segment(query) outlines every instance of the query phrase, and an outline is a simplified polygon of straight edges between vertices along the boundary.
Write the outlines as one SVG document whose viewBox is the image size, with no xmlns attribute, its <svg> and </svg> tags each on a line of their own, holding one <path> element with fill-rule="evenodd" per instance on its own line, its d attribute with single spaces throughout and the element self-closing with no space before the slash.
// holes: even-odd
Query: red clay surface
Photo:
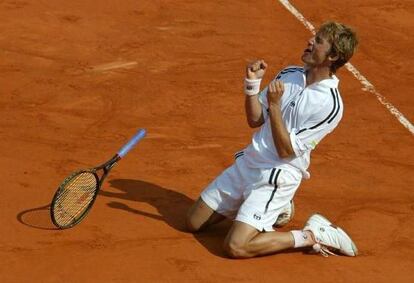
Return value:
<svg viewBox="0 0 414 283">
<path fill-rule="evenodd" d="M 0 282 L 414 282 L 414 245 L 413 136 L 369 93 L 362 91 L 360 83 L 346 70 L 340 70 L 341 90 L 346 107 L 344 119 L 334 133 L 327 137 L 315 151 L 310 169 L 313 178 L 304 182 L 295 198 L 297 211 L 294 221 L 285 230 L 301 227 L 311 213 L 318 211 L 346 229 L 360 248 L 360 256 L 354 258 L 317 256 L 294 252 L 247 260 L 231 260 L 224 257 L 221 243 L 229 224 L 224 223 L 207 232 L 196 235 L 185 233 L 183 220 L 186 210 L 204 187 L 232 161 L 232 154 L 248 144 L 252 133 L 244 119 L 242 83 L 245 65 L 250 59 L 263 58 L 271 65 L 266 82 L 281 68 L 290 64 L 300 64 L 300 56 L 311 33 L 277 1 L 211 1 L 87 0 L 79 1 L 0 1 L 0 48 L 1 170 L 3 178 L 0 194 Z M 414 4 L 409 1 L 370 0 L 358 1 L 291 1 L 316 27 L 329 18 L 350 24 L 360 32 L 361 47 L 352 62 L 410 121 L 414 120 L 414 99 L 412 94 L 414 31 Z M 107 160 L 138 128 L 147 128 L 149 135 L 111 173 L 91 213 L 79 226 L 65 231 L 53 230 L 46 207 L 62 179 L 71 172 L 80 168 L 93 166 Z"/>
</svg>

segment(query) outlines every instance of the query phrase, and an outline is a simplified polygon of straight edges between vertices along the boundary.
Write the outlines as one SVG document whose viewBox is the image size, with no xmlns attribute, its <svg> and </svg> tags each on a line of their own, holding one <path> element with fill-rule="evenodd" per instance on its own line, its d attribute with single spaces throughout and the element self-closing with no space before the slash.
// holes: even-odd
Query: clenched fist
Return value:
<svg viewBox="0 0 414 283">
<path fill-rule="evenodd" d="M 267 92 L 267 97 L 269 105 L 280 105 L 280 100 L 284 92 L 284 86 L 283 82 L 278 80 L 274 80 L 269 84 Z"/>
<path fill-rule="evenodd" d="M 267 65 L 264 61 L 265 60 L 257 60 L 247 65 L 246 70 L 246 78 L 249 79 L 262 79 L 266 71 Z"/>
</svg>

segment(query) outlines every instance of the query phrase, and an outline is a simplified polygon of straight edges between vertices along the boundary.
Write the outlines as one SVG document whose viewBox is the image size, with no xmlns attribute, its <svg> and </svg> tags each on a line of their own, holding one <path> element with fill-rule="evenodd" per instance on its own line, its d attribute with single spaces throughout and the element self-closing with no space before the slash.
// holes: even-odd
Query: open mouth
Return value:
<svg viewBox="0 0 414 283">
<path fill-rule="evenodd" d="M 311 51 L 311 49 L 310 48 L 306 48 L 304 51 L 304 53 L 310 53 Z"/>
</svg>

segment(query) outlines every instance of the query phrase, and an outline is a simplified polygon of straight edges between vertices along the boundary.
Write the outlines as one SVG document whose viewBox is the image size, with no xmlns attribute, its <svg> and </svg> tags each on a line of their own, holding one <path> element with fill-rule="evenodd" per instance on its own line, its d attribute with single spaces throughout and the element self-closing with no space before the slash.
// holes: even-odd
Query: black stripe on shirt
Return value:
<svg viewBox="0 0 414 283">
<path fill-rule="evenodd" d="M 329 124 L 337 115 L 339 111 L 340 107 L 339 101 L 338 94 L 336 91 L 335 93 L 333 88 L 331 88 L 331 93 L 334 105 L 333 104 L 333 108 L 327 117 L 323 120 L 317 124 L 309 128 L 305 128 L 298 131 L 296 134 L 297 135 L 307 130 L 312 130 L 320 126 L 326 122 L 327 120 Z"/>
<path fill-rule="evenodd" d="M 300 130 L 295 134 L 297 135 L 307 130 L 307 128 L 302 129 Z"/>
<path fill-rule="evenodd" d="M 303 73 L 305 72 L 303 68 L 297 67 L 290 67 L 292 68 L 287 68 L 283 70 L 280 72 L 279 73 L 276 78 L 277 80 L 280 79 L 283 74 L 292 73 L 299 71 L 299 72 Z"/>
<path fill-rule="evenodd" d="M 239 151 L 241 152 L 238 152 L 234 155 L 235 157 L 236 160 L 239 156 L 240 157 L 244 155 L 244 152 L 243 151 Z"/>
<path fill-rule="evenodd" d="M 269 184 L 273 184 L 272 180 L 275 172 L 276 170 L 276 168 L 273 168 L 270 175 L 269 179 L 268 183 L 269 181 Z"/>
<path fill-rule="evenodd" d="M 280 72 L 276 78 L 277 80 L 281 78 L 282 76 L 282 75 L 290 73 L 294 73 L 298 71 L 302 72 L 303 74 L 303 71 L 299 69 L 294 70 L 292 69 L 293 70 L 284 71 Z"/>
<path fill-rule="evenodd" d="M 286 68 L 279 73 L 283 73 L 291 71 L 299 71 L 303 73 L 304 73 L 304 69 L 300 67 L 289 67 L 291 68 Z"/>
<path fill-rule="evenodd" d="M 340 108 L 339 96 L 338 91 L 336 88 L 335 91 L 337 103 L 338 106 L 336 111 L 332 118 L 328 121 L 328 124 L 332 122 L 339 112 Z"/>
<path fill-rule="evenodd" d="M 333 99 L 334 105 L 332 110 L 328 116 L 322 121 L 316 125 L 309 128 L 310 129 L 314 129 L 318 127 L 330 119 L 334 113 L 337 106 L 336 100 L 336 96 L 334 92 L 334 89 L 330 88 Z M 339 104 L 338 107 L 339 109 Z"/>
<path fill-rule="evenodd" d="M 266 213 L 271 202 L 272 201 L 275 194 L 278 188 L 277 186 L 277 182 L 279 175 L 281 171 L 281 169 L 278 169 L 278 170 L 275 177 L 273 182 L 270 183 L 274 185 L 274 190 L 272 192 L 269 200 L 266 205 L 265 209 L 265 213 Z M 274 173 L 276 169 L 274 168 L 273 167 L 269 182 L 271 181 Z"/>
<path fill-rule="evenodd" d="M 238 155 L 236 155 L 235 158 L 236 159 L 244 155 L 242 154 Z"/>
</svg>

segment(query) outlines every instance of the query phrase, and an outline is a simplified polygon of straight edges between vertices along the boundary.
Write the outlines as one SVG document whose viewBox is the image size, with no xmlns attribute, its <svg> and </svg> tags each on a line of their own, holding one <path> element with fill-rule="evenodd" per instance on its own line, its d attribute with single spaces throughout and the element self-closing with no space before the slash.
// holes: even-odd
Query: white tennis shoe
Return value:
<svg viewBox="0 0 414 283">
<path fill-rule="evenodd" d="M 342 229 L 338 227 L 333 224 L 326 218 L 319 214 L 314 214 L 307 221 L 303 230 L 307 230 L 312 232 L 317 243 L 313 246 L 313 250 L 318 253 L 320 253 L 324 256 L 333 255 L 337 255 L 335 251 L 348 256 L 356 256 L 358 253 L 357 247 L 348 234 Z"/>
<path fill-rule="evenodd" d="M 274 225 L 274 226 L 279 228 L 284 226 L 290 222 L 293 218 L 294 217 L 295 209 L 293 200 L 291 200 L 282 210 L 281 214 L 279 214 L 279 215 Z"/>
</svg>

